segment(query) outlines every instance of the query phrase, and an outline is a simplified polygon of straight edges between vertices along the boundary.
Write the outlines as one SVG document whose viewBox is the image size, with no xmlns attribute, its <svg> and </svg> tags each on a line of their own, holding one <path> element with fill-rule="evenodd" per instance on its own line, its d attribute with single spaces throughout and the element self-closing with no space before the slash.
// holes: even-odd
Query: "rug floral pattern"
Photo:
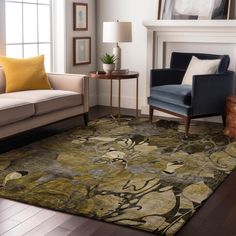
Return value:
<svg viewBox="0 0 236 236">
<path fill-rule="evenodd" d="M 143 119 L 135 120 L 125 120 L 119 125 L 112 120 L 106 118 L 91 122 L 87 129 L 78 128 L 46 139 L 7 153 L 0 155 L 0 196 L 31 204 L 105 221 L 133 227 L 155 233 L 159 235 L 174 235 L 232 171 L 236 166 L 236 142 L 231 141 L 223 135 L 221 125 L 191 126 L 191 137 L 187 140 L 183 139 L 182 126 L 176 122 L 164 121 L 158 121 L 152 124 Z"/>
</svg>

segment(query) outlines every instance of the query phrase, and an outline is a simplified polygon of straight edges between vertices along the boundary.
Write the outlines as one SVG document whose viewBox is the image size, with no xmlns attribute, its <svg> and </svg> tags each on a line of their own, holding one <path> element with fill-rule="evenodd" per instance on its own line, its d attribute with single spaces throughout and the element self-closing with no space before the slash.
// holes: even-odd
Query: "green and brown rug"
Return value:
<svg viewBox="0 0 236 236">
<path fill-rule="evenodd" d="M 229 139 L 223 136 L 221 125 L 191 126 L 191 137 L 187 140 L 183 140 L 182 126 L 175 122 L 161 121 L 151 124 L 146 120 L 125 120 L 119 126 L 111 119 L 101 119 L 90 123 L 88 128 L 83 129 L 79 128 L 54 136 L 16 150 L 0 155 L 0 197 L 11 199 L 39 206 L 119 224 L 153 232 L 159 235 L 173 235 L 195 212 L 231 172 L 236 167 L 236 142 L 230 143 Z"/>
</svg>

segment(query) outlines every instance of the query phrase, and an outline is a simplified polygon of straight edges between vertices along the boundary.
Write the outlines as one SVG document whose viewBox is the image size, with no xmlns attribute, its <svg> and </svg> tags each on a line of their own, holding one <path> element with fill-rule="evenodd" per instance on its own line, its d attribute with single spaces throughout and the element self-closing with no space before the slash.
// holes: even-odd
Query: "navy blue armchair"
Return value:
<svg viewBox="0 0 236 236">
<path fill-rule="evenodd" d="M 226 97 L 234 93 L 234 82 L 235 76 L 234 72 L 228 70 L 230 59 L 228 55 L 219 55 L 196 53 L 185 53 L 173 52 L 171 57 L 170 68 L 168 69 L 151 69 L 151 80 L 150 95 L 148 98 L 148 102 L 150 109 L 149 116 L 152 123 L 154 109 L 171 114 L 184 119 L 185 123 L 185 136 L 188 137 L 190 123 L 191 119 L 204 117 L 221 115 L 225 126 Z M 192 85 L 181 85 L 182 81 L 187 68 L 193 55 L 200 59 L 219 59 L 221 60 L 216 74 L 204 75 L 194 75 Z"/>
</svg>

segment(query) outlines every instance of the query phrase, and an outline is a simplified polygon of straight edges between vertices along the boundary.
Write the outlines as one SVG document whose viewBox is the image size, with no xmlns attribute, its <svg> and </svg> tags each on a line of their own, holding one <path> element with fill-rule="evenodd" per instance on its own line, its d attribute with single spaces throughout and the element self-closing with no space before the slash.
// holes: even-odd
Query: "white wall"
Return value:
<svg viewBox="0 0 236 236">
<path fill-rule="evenodd" d="M 91 71 L 95 71 L 97 67 L 96 52 L 96 0 L 65 0 L 66 20 L 66 72 L 68 73 L 87 74 Z M 86 37 L 91 37 L 91 64 L 85 65 L 79 65 L 73 66 L 73 37 Z M 88 3 L 88 31 L 73 31 L 73 2 Z M 90 106 L 97 105 L 96 85 L 96 81 L 92 81 L 90 78 Z"/>
<path fill-rule="evenodd" d="M 146 101 L 146 62 L 147 40 L 147 33 L 146 28 L 141 24 L 145 20 L 156 19 L 157 11 L 156 5 L 157 1 L 155 0 L 97 0 L 97 49 L 98 67 L 102 69 L 101 63 L 98 58 L 105 53 L 112 53 L 112 48 L 116 45 L 102 42 L 102 25 L 104 21 L 131 21 L 133 25 L 133 43 L 119 43 L 122 50 L 122 68 L 127 68 L 140 73 L 139 82 L 139 109 Z M 122 81 L 121 98 L 121 106 L 128 108 L 135 108 L 135 99 L 136 93 L 135 80 Z M 109 105 L 109 101 L 110 89 L 108 81 L 99 81 L 98 90 L 98 105 Z M 114 99 L 113 104 L 117 105 L 117 87 L 114 86 Z"/>
</svg>

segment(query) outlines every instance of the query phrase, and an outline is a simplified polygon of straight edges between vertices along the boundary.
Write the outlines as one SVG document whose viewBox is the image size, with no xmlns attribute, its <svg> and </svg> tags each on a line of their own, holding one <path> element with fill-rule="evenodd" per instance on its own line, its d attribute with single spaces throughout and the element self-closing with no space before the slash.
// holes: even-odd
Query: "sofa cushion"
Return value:
<svg viewBox="0 0 236 236">
<path fill-rule="evenodd" d="M 151 87 L 150 97 L 153 99 L 160 100 L 158 101 L 166 102 L 172 104 L 187 106 L 191 106 L 191 96 L 192 86 L 190 85 L 165 85 L 161 86 Z"/>
<path fill-rule="evenodd" d="M 34 115 L 35 111 L 34 106 L 33 104 L 28 102 L 16 99 L 14 99 L 0 98 L 0 126 L 1 126 L 13 123 L 19 121 L 23 120 L 30 117 Z"/>
<path fill-rule="evenodd" d="M 40 115 L 63 109 L 72 107 L 77 106 L 82 104 L 82 95 L 78 93 L 70 91 L 58 90 L 31 90 L 27 91 L 21 91 L 17 92 L 0 94 L 0 99 L 1 97 L 8 98 L 12 98 L 19 99 L 26 102 L 33 103 L 35 107 L 35 115 Z"/>
</svg>

